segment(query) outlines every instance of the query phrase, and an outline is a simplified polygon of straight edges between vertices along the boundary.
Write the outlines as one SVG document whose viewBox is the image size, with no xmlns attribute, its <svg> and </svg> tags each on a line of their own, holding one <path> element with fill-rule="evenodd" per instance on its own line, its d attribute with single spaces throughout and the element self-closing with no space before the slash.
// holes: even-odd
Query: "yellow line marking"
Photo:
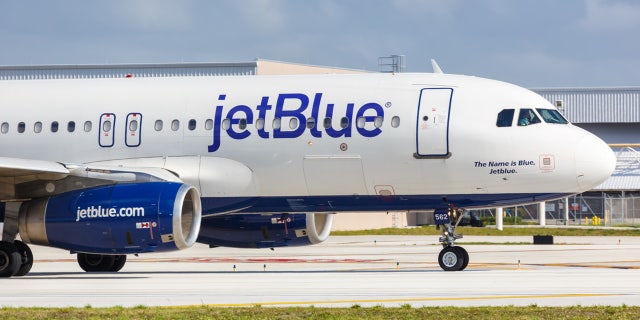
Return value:
<svg viewBox="0 0 640 320">
<path fill-rule="evenodd" d="M 342 304 L 349 303 L 353 304 L 362 303 L 402 303 L 428 301 L 461 301 L 484 300 L 511 299 L 524 299 L 543 298 L 547 299 L 554 298 L 587 297 L 619 296 L 622 294 L 580 294 L 561 294 L 539 295 L 498 295 L 482 296 L 460 297 L 433 297 L 411 298 L 377 299 L 355 299 L 335 300 L 295 301 L 272 301 L 245 303 L 207 304 L 203 306 L 214 307 L 241 307 L 268 306 L 293 305 L 313 305 Z M 180 307 L 191 307 L 186 305 Z"/>
</svg>

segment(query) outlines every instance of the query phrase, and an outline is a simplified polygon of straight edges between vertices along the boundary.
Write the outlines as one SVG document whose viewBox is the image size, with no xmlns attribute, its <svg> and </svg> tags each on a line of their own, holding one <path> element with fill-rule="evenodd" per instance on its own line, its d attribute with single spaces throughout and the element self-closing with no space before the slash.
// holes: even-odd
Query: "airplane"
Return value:
<svg viewBox="0 0 640 320">
<path fill-rule="evenodd" d="M 56 247 L 76 253 L 79 266 L 87 272 L 118 272 L 126 263 L 126 255 L 186 249 L 198 241 L 211 247 L 268 248 L 317 244 L 329 237 L 334 214 L 404 210 L 434 210 L 434 222 L 441 230 L 439 264 L 444 271 L 463 271 L 469 263 L 469 253 L 454 242 L 462 236 L 455 232 L 464 209 L 510 206 L 561 198 L 588 190 L 606 180 L 616 166 L 612 149 L 596 136 L 568 122 L 556 108 L 539 95 L 515 85 L 478 77 L 437 73 L 374 73 L 345 75 L 245 76 L 30 80 L 0 81 L 0 188 L 2 235 L 0 246 L 0 277 L 25 276 L 34 264 L 29 244 Z"/>
</svg>

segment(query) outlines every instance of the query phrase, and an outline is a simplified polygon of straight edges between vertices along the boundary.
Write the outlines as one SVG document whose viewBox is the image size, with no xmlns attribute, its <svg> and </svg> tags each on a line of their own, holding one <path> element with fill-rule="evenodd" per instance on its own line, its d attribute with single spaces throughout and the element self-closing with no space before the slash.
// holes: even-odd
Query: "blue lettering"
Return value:
<svg viewBox="0 0 640 320">
<path fill-rule="evenodd" d="M 219 103 L 214 110 L 212 134 L 212 142 L 208 147 L 208 152 L 217 152 L 221 146 L 221 132 L 225 131 L 230 139 L 241 140 L 251 136 L 252 130 L 256 130 L 257 136 L 263 139 L 268 139 L 271 135 L 267 129 L 266 120 L 269 113 L 273 111 L 273 118 L 281 120 L 282 124 L 279 128 L 273 129 L 273 139 L 294 138 L 302 136 L 307 128 L 307 120 L 308 110 L 311 105 L 310 116 L 314 120 L 313 125 L 309 127 L 310 137 L 321 138 L 323 134 L 322 129 L 330 138 L 351 137 L 353 124 L 358 118 L 360 122 L 356 129 L 360 136 L 369 138 L 381 135 L 382 129 L 374 126 L 377 117 L 384 118 L 384 108 L 378 103 L 372 102 L 366 103 L 357 108 L 355 103 L 347 103 L 343 114 L 335 115 L 336 107 L 334 103 L 322 103 L 323 93 L 315 93 L 311 102 L 310 96 L 302 93 L 280 93 L 275 100 L 275 106 L 270 103 L 271 99 L 268 95 L 261 97 L 260 103 L 255 106 L 255 110 L 248 106 L 240 104 L 232 107 L 224 114 L 225 107 L 222 102 L 226 100 L 226 94 L 219 94 L 218 99 Z M 324 128 L 324 123 L 327 118 L 338 124 L 339 129 L 334 129 L 332 125 Z M 325 110 L 324 115 L 320 114 L 323 106 Z M 291 126 L 297 122 L 297 128 Z M 223 120 L 225 124 L 223 129 Z"/>
<path fill-rule="evenodd" d="M 277 102 L 274 117 L 279 119 L 288 118 L 298 118 L 298 127 L 293 131 L 283 131 L 281 127 L 287 127 L 286 124 L 277 129 L 275 129 L 273 134 L 274 138 L 295 138 L 300 136 L 304 132 L 306 119 L 302 112 L 307 108 L 309 101 L 308 97 L 303 94 L 279 94 Z M 286 100 L 298 100 L 300 106 L 293 110 L 284 110 Z"/>
</svg>

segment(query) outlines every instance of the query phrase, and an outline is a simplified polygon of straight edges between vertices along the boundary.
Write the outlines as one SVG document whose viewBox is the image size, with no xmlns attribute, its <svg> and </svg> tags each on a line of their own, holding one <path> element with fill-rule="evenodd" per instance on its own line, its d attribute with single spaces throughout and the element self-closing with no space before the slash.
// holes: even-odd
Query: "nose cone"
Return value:
<svg viewBox="0 0 640 320">
<path fill-rule="evenodd" d="M 599 185 L 610 177 L 615 168 L 616 162 L 616 158 L 612 150 L 604 141 L 593 135 L 589 134 L 581 139 L 576 145 L 575 150 L 575 154 L 577 181 L 580 188 L 584 191 L 589 190 Z"/>
</svg>

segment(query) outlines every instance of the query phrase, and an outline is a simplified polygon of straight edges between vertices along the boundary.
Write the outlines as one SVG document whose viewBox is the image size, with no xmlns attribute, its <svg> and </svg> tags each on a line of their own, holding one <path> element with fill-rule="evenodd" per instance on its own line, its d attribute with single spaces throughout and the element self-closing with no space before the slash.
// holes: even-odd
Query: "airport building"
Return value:
<svg viewBox="0 0 640 320">
<path fill-rule="evenodd" d="M 531 89 L 555 104 L 569 121 L 595 134 L 611 145 L 619 158 L 616 170 L 611 178 L 591 191 L 568 199 L 534 205 L 502 209 L 502 216 L 512 217 L 515 222 L 522 220 L 537 221 L 548 224 L 591 224 L 595 222 L 608 225 L 640 223 L 640 87 L 621 87 L 615 88 L 535 88 Z M 231 63 L 126 64 L 84 65 L 0 66 L 0 80 L 69 79 L 97 78 L 218 76 L 237 75 L 331 74 L 346 73 L 363 73 L 371 71 L 308 65 L 257 59 L 251 62 Z M 396 227 L 430 224 L 433 216 L 428 212 L 385 212 L 377 215 L 367 214 L 338 214 L 334 220 L 334 230 Z M 402 71 L 404 56 L 382 57 L 379 63 L 382 72 Z M 501 214 L 499 210 L 488 209 L 474 212 L 481 215 L 494 216 Z"/>
</svg>

